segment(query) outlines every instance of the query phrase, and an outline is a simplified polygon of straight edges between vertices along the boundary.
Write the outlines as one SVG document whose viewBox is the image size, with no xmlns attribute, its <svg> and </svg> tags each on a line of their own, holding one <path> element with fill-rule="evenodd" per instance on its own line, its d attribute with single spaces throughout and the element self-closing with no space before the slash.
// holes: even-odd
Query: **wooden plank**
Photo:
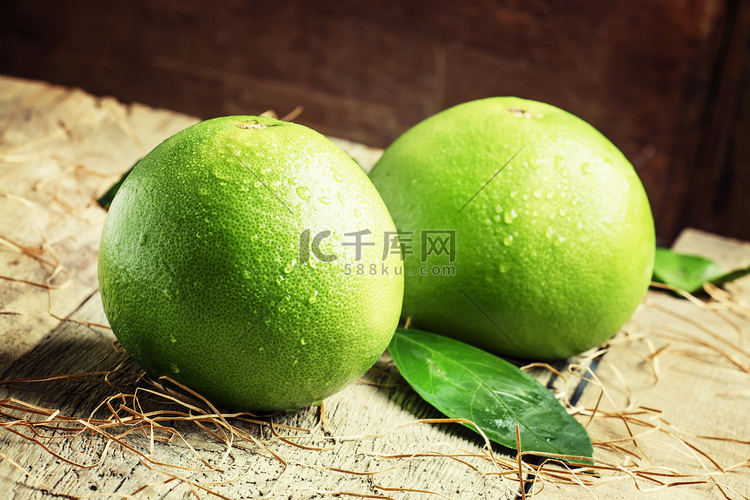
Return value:
<svg viewBox="0 0 750 500">
<path fill-rule="evenodd" d="M 0 290 L 3 310 L 14 314 L 2 314 L 2 380 L 113 370 L 136 371 L 125 355 L 112 349 L 113 336 L 106 330 L 74 321 L 106 325 L 96 287 L 96 250 L 104 212 L 91 204 L 93 197 L 156 143 L 197 119 L 93 98 L 83 92 L 3 77 L 0 81 L 1 116 L 4 133 L 2 147 L 3 224 L 0 233 L 7 241 L 32 249 L 49 260 L 54 254 L 67 271 L 65 287 L 51 291 L 23 282 L 5 280 Z M 397 425 L 412 422 L 421 415 L 439 417 L 403 385 L 388 389 L 358 383 L 325 402 L 328 421 L 336 436 L 354 436 L 338 440 L 330 452 L 301 450 L 273 439 L 267 446 L 290 461 L 285 468 L 278 460 L 253 451 L 231 459 L 236 465 L 226 474 L 205 472 L 181 475 L 216 480 L 244 474 L 244 478 L 212 489 L 230 497 L 267 495 L 271 490 L 316 497 L 315 490 L 373 493 L 372 481 L 381 486 L 403 486 L 401 475 L 404 468 L 409 470 L 408 484 L 429 489 L 436 471 L 417 458 L 407 466 L 388 470 L 397 461 L 370 456 L 370 451 L 398 451 L 403 441 L 415 441 L 434 452 L 457 447 L 481 454 L 483 443 L 468 431 L 454 425 L 451 431 L 424 424 L 393 431 Z M 90 468 L 74 466 L 14 433 L 0 432 L 0 489 L 19 499 L 35 497 L 40 492 L 81 496 L 105 493 L 135 494 L 145 484 L 157 482 L 137 495 L 156 498 L 170 491 L 189 497 L 190 488 L 182 481 L 159 484 L 170 477 L 154 468 L 177 472 L 174 468 L 140 464 L 138 455 L 117 444 L 111 446 L 102 465 Z M 45 408 L 60 409 L 65 416 L 88 417 L 99 403 L 125 389 L 78 381 L 58 380 L 51 382 L 9 384 L 0 387 L 0 398 L 13 398 Z M 471 498 L 478 492 L 510 491 L 499 477 L 467 482 L 465 477 L 477 475 L 468 468 L 456 468 L 445 458 L 436 470 L 446 480 L 439 489 L 460 498 Z M 107 438 L 92 432 L 74 437 L 48 441 L 54 452 L 81 465 L 94 463 L 106 447 Z M 0 269 L 12 279 L 43 283 L 52 270 L 8 244 L 2 248 Z M 188 427 L 184 433 L 208 463 L 220 462 L 225 448 L 208 434 Z M 159 463 L 204 467 L 186 446 L 158 446 L 150 458 Z M 279 419 L 283 424 L 318 429 L 313 442 L 326 445 L 318 410 L 314 408 Z M 366 168 L 370 168 L 380 151 L 337 139 Z M 128 437 L 127 446 L 148 453 L 149 439 L 142 436 Z M 355 470 L 360 474 L 387 469 L 376 476 L 332 473 L 330 467 Z M 268 431 L 249 425 L 247 431 L 257 439 L 268 439 Z M 386 432 L 379 439 L 355 437 Z M 33 221 L 33 212 L 40 218 L 39 228 Z M 394 369 L 383 360 L 385 370 Z M 123 378 L 113 374 L 112 382 Z"/>
<path fill-rule="evenodd" d="M 9 361 L 28 351 L 62 319 L 67 316 L 97 289 L 95 264 L 104 213 L 93 202 L 93 196 L 160 141 L 197 120 L 186 116 L 154 110 L 137 105 L 125 107 L 110 99 L 99 99 L 80 91 L 3 77 L 0 81 L 0 162 L 0 214 L 0 275 L 4 276 L 0 290 L 0 310 L 7 312 L 0 316 L 0 335 L 5 346 L 0 354 L 0 373 Z M 11 279 L 23 280 L 44 286 L 34 286 Z"/>
<path fill-rule="evenodd" d="M 273 492 L 297 498 L 317 498 L 319 491 L 345 491 L 362 494 L 378 494 L 376 485 L 428 489 L 459 498 L 475 498 L 477 494 L 498 496 L 509 490 L 498 477 L 481 478 L 467 468 L 453 466 L 450 460 L 415 459 L 390 471 L 400 461 L 379 459 L 370 453 L 454 452 L 455 448 L 481 454 L 481 443 L 467 430 L 422 424 L 394 430 L 399 425 L 411 423 L 418 417 L 439 417 L 402 384 L 386 389 L 361 383 L 353 385 L 325 402 L 327 421 L 337 441 L 328 440 L 320 429 L 320 414 L 317 408 L 308 408 L 295 415 L 278 417 L 275 423 L 312 429 L 312 437 L 300 442 L 306 445 L 331 447 L 327 451 L 301 450 L 278 441 L 268 441 L 265 447 L 289 461 L 287 466 L 261 452 L 253 443 L 237 441 L 227 473 L 207 472 L 189 474 L 173 468 L 151 464 L 152 470 L 140 463 L 137 455 L 114 445 L 101 466 L 83 470 L 51 458 L 48 453 L 16 436 L 0 435 L 0 449 L 12 454 L 12 459 L 55 491 L 82 497 L 93 492 L 132 494 L 145 484 L 158 483 L 143 492 L 143 498 L 158 498 L 170 491 L 177 498 L 190 498 L 189 489 L 183 482 L 158 484 L 174 473 L 194 481 L 219 481 L 240 477 L 229 484 L 210 489 L 231 498 L 253 498 Z M 59 373 L 75 373 L 111 369 L 124 362 L 121 371 L 137 370 L 125 355 L 112 349 L 113 336 L 76 323 L 66 322 L 56 329 L 41 347 L 12 367 L 5 378 L 41 377 Z M 99 402 L 119 392 L 108 387 L 76 382 L 14 384 L 2 389 L 16 398 L 49 408 L 62 408 L 67 413 L 87 417 Z M 50 445 L 67 458 L 93 464 L 105 446 L 107 439 L 89 434 Z M 0 489 L 14 492 L 13 498 L 31 498 L 42 486 L 5 461 L 0 464 Z M 220 463 L 226 447 L 198 429 L 177 425 L 181 433 L 196 449 L 202 458 L 213 465 Z M 149 460 L 206 470 L 185 445 L 174 439 L 171 445 L 157 445 Z M 93 296 L 74 316 L 104 322 L 98 296 Z M 127 438 L 127 444 L 148 455 L 149 439 L 144 435 Z M 261 432 L 255 425 L 237 425 L 259 440 L 269 440 L 268 428 Z M 165 408 L 164 403 L 142 394 L 140 402 L 145 409 Z M 369 383 L 395 385 L 389 377 L 370 376 Z M 332 472 L 327 467 L 375 475 L 365 476 Z M 380 367 L 393 371 L 384 359 Z M 382 434 L 386 436 L 375 439 L 362 436 Z M 280 433 L 287 435 L 296 433 L 280 429 Z M 441 484 L 435 485 L 436 476 L 441 478 Z M 115 383 L 123 377 L 112 377 Z M 414 445 L 405 448 L 404 441 Z M 489 468 L 480 462 L 478 467 Z"/>
<path fill-rule="evenodd" d="M 593 493 L 606 498 L 641 498 L 640 492 L 650 492 L 642 498 L 667 499 L 698 498 L 746 498 L 750 493 L 750 471 L 747 466 L 750 453 L 750 421 L 745 417 L 750 410 L 748 333 L 750 329 L 750 281 L 747 277 L 728 286 L 737 302 L 734 313 L 717 303 L 693 303 L 664 294 L 652 292 L 623 332 L 611 342 L 611 349 L 603 359 L 596 373 L 603 388 L 589 386 L 580 401 L 584 415 L 596 409 L 610 414 L 609 418 L 594 418 L 588 428 L 593 438 L 600 441 L 610 440 L 623 448 L 617 452 L 597 447 L 597 458 L 634 471 L 652 470 L 655 474 L 650 481 L 643 475 L 629 477 L 622 474 L 604 474 L 601 486 L 593 488 Z M 727 270 L 750 265 L 750 244 L 694 230 L 685 230 L 675 244 L 676 251 L 710 256 Z M 564 498 L 580 494 L 580 487 L 550 484 L 538 498 Z M 682 487 L 667 487 L 658 483 L 699 482 L 708 479 L 715 482 Z M 677 471 L 685 477 L 670 479 L 668 471 Z M 630 432 L 638 438 L 630 441 Z"/>
<path fill-rule="evenodd" d="M 146 392 L 150 385 L 137 379 L 138 370 L 124 353 L 114 349 L 111 331 L 95 325 L 106 324 L 96 286 L 96 245 L 104 214 L 90 200 L 155 143 L 197 119 L 183 115 L 93 98 L 79 91 L 0 77 L 0 117 L 3 133 L 0 149 L 1 236 L 52 260 L 52 251 L 70 273 L 66 287 L 51 292 L 20 282 L 0 282 L 0 309 L 24 314 L 0 314 L 0 411 L 0 490 L 12 499 L 106 496 L 149 498 L 327 498 L 336 492 L 396 498 L 517 498 L 519 485 L 514 453 L 494 448 L 497 465 L 489 461 L 483 440 L 458 424 L 429 424 L 417 419 L 440 417 L 403 382 L 386 354 L 365 378 L 324 402 L 325 422 L 318 408 L 307 408 L 297 414 L 274 417 L 275 432 L 308 447 L 298 448 L 274 435 L 266 419 L 256 423 L 227 418 L 236 432 L 229 455 L 219 427 L 207 422 L 204 429 L 171 413 L 164 423 L 142 418 L 118 425 L 102 425 L 113 413 L 101 403 L 108 399 L 120 419 L 155 410 L 187 412 L 186 407 Z M 713 301 L 708 308 L 653 291 L 627 327 L 611 342 L 596 371 L 597 380 L 587 383 L 572 411 L 588 427 L 594 441 L 597 464 L 614 463 L 621 469 L 578 477 L 599 498 L 636 498 L 640 489 L 658 488 L 646 498 L 741 498 L 750 495 L 747 461 L 750 443 L 747 343 L 750 280 L 744 279 L 729 287 L 737 301 L 732 313 Z M 688 230 L 677 242 L 677 249 L 710 255 L 727 268 L 750 264 L 750 244 Z M 560 468 L 532 473 L 529 465 L 524 475 L 536 496 L 553 499 L 583 496 L 588 493 Z M 0 247 L 0 274 L 43 283 L 52 268 L 6 244 Z M 575 397 L 582 366 L 598 367 L 588 355 L 556 365 L 564 377 L 550 377 L 546 369 L 539 372 L 563 400 Z M 366 169 L 376 160 L 380 150 L 338 140 Z M 8 380 L 94 372 L 83 380 L 62 379 L 8 384 Z M 43 434 L 36 443 L 23 419 L 51 420 L 50 428 L 34 427 Z M 645 477 L 656 472 L 659 482 L 687 484 L 665 488 Z M 156 437 L 171 437 L 170 443 L 151 441 L 151 427 Z M 636 438 L 632 440 L 621 416 L 625 415 Z M 33 204 L 40 229 L 29 207 L 18 196 Z M 10 402 L 8 397 L 49 411 Z M 79 419 L 61 423 L 61 417 Z"/>
<path fill-rule="evenodd" d="M 750 123 L 747 108 L 750 103 L 747 83 L 750 54 L 748 50 L 748 39 L 750 35 L 750 4 L 743 2 L 732 2 L 719 53 L 720 60 L 714 73 L 700 132 L 695 133 L 699 140 L 691 163 L 687 165 L 689 182 L 684 198 L 689 201 L 679 215 L 681 225 L 689 224 L 721 234 L 726 234 L 750 240 L 750 228 L 746 222 L 750 213 L 750 205 L 746 203 L 744 194 L 748 183 L 748 168 L 746 130 Z"/>
<path fill-rule="evenodd" d="M 744 219 L 733 220 L 734 226 L 720 226 L 724 210 L 713 202 L 727 179 L 714 178 L 715 173 L 741 175 L 742 168 L 723 167 L 745 71 L 748 31 L 746 2 L 723 0 L 660 0 L 545 2 L 440 1 L 428 10 L 418 3 L 404 5 L 382 0 L 336 3 L 283 1 L 261 4 L 253 2 L 209 3 L 193 0 L 166 3 L 137 0 L 112 5 L 90 0 L 67 0 L 64 5 L 37 0 L 7 0 L 0 22 L 0 71 L 84 88 L 93 93 L 178 110 L 206 118 L 220 114 L 253 114 L 272 108 L 283 114 L 302 104 L 301 122 L 328 134 L 383 147 L 412 125 L 436 112 L 464 101 L 496 95 L 514 95 L 548 102 L 581 116 L 605 133 L 635 165 L 652 200 L 659 236 L 667 243 L 686 225 L 707 224 L 730 231 L 745 231 Z M 744 194 L 726 190 L 732 204 L 747 208 Z"/>
</svg>

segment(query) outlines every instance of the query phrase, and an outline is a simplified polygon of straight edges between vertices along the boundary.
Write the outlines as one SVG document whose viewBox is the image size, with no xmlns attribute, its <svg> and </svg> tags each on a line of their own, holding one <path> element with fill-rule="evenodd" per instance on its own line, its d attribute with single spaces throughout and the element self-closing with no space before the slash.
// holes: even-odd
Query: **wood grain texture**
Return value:
<svg viewBox="0 0 750 500">
<path fill-rule="evenodd" d="M 225 442 L 195 424 L 177 419 L 152 424 L 156 438 L 172 435 L 170 443 L 152 441 L 148 424 L 139 432 L 125 433 L 134 423 L 73 433 L 64 430 L 113 415 L 102 403 L 108 399 L 120 418 L 132 416 L 133 400 L 118 395 L 137 394 L 141 412 L 186 410 L 146 391 L 152 386 L 136 378 L 139 371 L 126 354 L 114 349 L 112 332 L 97 325 L 106 324 L 96 285 L 96 247 L 104 215 L 90 200 L 153 145 L 196 120 L 189 116 L 92 97 L 82 92 L 46 84 L 0 77 L 0 209 L 0 274 L 20 280 L 44 282 L 53 270 L 32 256 L 60 263 L 70 273 L 53 279 L 68 283 L 52 292 L 25 283 L 0 280 L 0 310 L 23 314 L 0 314 L 0 489 L 11 500 L 74 498 L 172 498 L 289 499 L 332 498 L 338 492 L 356 498 L 433 499 L 517 498 L 519 484 L 512 451 L 495 449 L 499 470 L 486 460 L 484 442 L 461 425 L 421 423 L 417 420 L 441 417 L 406 385 L 386 354 L 362 380 L 323 402 L 327 426 L 318 407 L 272 418 L 277 433 L 313 449 L 296 448 L 274 435 L 264 419 L 260 424 L 227 417 L 238 431 L 229 454 Z M 742 498 L 750 495 L 748 370 L 747 341 L 750 319 L 724 310 L 709 310 L 665 294 L 652 292 L 626 328 L 613 340 L 595 372 L 597 378 L 582 387 L 575 365 L 596 367 L 584 356 L 554 365 L 561 377 L 539 368 L 534 373 L 563 399 L 574 398 L 573 412 L 590 430 L 597 460 L 623 468 L 584 478 L 597 498 L 640 498 L 638 490 L 655 489 L 642 498 Z M 726 268 L 750 265 L 750 244 L 689 230 L 677 241 L 677 248 L 714 257 Z M 578 498 L 588 494 L 580 485 L 568 484 L 546 473 L 524 473 L 535 498 Z M 337 139 L 366 168 L 381 154 L 379 150 Z M 36 443 L 21 417 L 39 420 L 71 417 L 77 421 L 35 428 L 41 433 Z M 734 297 L 750 302 L 749 278 L 731 285 Z M 85 377 L 32 382 L 11 380 L 84 373 Z M 51 410 L 34 413 L 9 398 Z M 680 478 L 648 474 L 671 470 L 685 475 Z M 686 484 L 663 487 L 657 481 Z"/>
<path fill-rule="evenodd" d="M 620 479 L 593 493 L 603 492 L 601 498 L 681 499 L 686 498 L 746 498 L 750 492 L 750 442 L 750 424 L 745 416 L 750 409 L 750 396 L 748 371 L 748 350 L 740 345 L 747 342 L 750 331 L 750 318 L 747 300 L 750 296 L 750 279 L 728 285 L 745 304 L 745 311 L 741 320 L 730 314 L 722 317 L 726 310 L 714 303 L 713 309 L 663 295 L 651 293 L 624 331 L 616 338 L 596 373 L 607 391 L 599 406 L 599 411 L 620 413 L 607 419 L 594 419 L 588 429 L 596 438 L 617 440 L 624 450 L 641 454 L 650 460 L 654 471 L 661 467 L 670 467 L 685 475 L 683 480 L 694 481 L 702 477 L 716 482 L 694 485 L 686 489 L 658 484 L 666 478 L 655 476 L 653 481 Z M 688 229 L 675 242 L 675 251 L 711 256 L 727 270 L 750 265 L 750 244 Z M 580 494 L 580 488 L 552 484 L 539 499 L 571 498 Z M 602 390 L 590 387 L 582 396 L 580 403 L 587 407 L 595 406 Z M 628 456 L 603 452 L 598 458 L 620 465 L 628 463 Z M 631 420 L 628 428 L 620 415 L 639 414 L 646 418 Z M 721 352 L 733 357 L 745 366 L 737 369 Z M 724 439 L 738 439 L 745 444 L 731 444 Z M 638 438 L 631 440 L 625 437 L 631 433 Z M 721 468 L 732 472 L 722 474 Z"/>
<path fill-rule="evenodd" d="M 701 130 L 695 136 L 697 145 L 688 175 L 690 180 L 685 196 L 692 201 L 682 212 L 679 224 L 692 224 L 716 233 L 729 235 L 746 240 L 750 239 L 750 203 L 746 203 L 744 194 L 750 185 L 750 143 L 747 139 L 750 126 L 750 94 L 747 82 L 750 69 L 750 55 L 748 51 L 748 34 L 750 30 L 750 5 L 746 2 L 735 2 L 731 25 L 722 41 L 721 60 L 714 72 L 709 104 L 701 121 Z"/>
<path fill-rule="evenodd" d="M 497 95 L 511 95 L 549 102 L 588 120 L 621 148 L 638 170 L 653 204 L 659 238 L 668 243 L 687 225 L 738 235 L 744 232 L 744 224 L 727 225 L 727 212 L 720 202 L 728 197 L 744 208 L 746 199 L 724 186 L 721 172 L 742 172 L 727 159 L 747 71 L 748 5 L 736 0 L 639 0 L 550 2 L 541 0 L 500 2 L 439 0 L 431 3 L 366 0 L 354 2 L 230 1 L 217 4 L 192 0 L 165 2 L 130 0 L 111 5 L 92 0 L 74 0 L 53 4 L 40 0 L 7 0 L 0 23 L 0 72 L 81 87 L 97 95 L 113 95 L 126 102 L 142 102 L 206 118 L 227 114 L 254 114 L 272 108 L 283 114 L 302 104 L 301 122 L 327 134 L 384 148 L 413 124 L 445 108 L 468 100 Z"/>
<path fill-rule="evenodd" d="M 0 309 L 21 314 L 0 316 L 4 330 L 15 334 L 4 337 L 5 346 L 0 355 L 0 373 L 6 363 L 33 348 L 43 335 L 74 310 L 97 289 L 95 265 L 103 213 L 92 201 L 96 190 L 107 184 L 160 141 L 196 119 L 161 113 L 139 106 L 123 107 L 111 99 L 97 99 L 80 91 L 3 79 L 0 88 L 0 160 L 1 164 L 0 233 L 3 252 L 0 258 L 0 275 L 6 276 L 0 289 Z M 7 279 L 25 280 L 40 285 L 51 285 L 51 290 Z"/>
</svg>

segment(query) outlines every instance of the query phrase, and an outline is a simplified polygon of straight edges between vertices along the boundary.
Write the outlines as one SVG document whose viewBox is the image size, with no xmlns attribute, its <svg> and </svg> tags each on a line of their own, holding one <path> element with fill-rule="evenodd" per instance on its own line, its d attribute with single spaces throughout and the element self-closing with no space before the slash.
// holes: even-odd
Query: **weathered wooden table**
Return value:
<svg viewBox="0 0 750 500">
<path fill-rule="evenodd" d="M 96 264 L 98 241 L 105 214 L 93 199 L 162 139 L 197 121 L 194 117 L 93 97 L 81 91 L 0 76 L 0 498 L 328 498 L 524 498 L 749 498 L 750 482 L 750 280 L 744 279 L 711 293 L 711 300 L 691 301 L 652 291 L 627 326 L 603 349 L 551 367 L 527 367 L 551 388 L 589 430 L 595 446 L 596 465 L 587 473 L 533 460 L 520 465 L 512 450 L 488 449 L 478 436 L 456 423 L 431 423 L 442 416 L 425 404 L 401 379 L 386 354 L 362 380 L 324 402 L 323 408 L 306 408 L 296 414 L 259 418 L 214 414 L 206 405 L 184 401 L 138 377 L 139 370 L 118 347 L 104 317 L 97 289 Z M 750 265 L 750 244 L 687 230 L 674 247 L 712 257 L 726 269 Z M 378 158 L 379 151 L 344 141 L 336 141 L 367 169 Z"/>
</svg>

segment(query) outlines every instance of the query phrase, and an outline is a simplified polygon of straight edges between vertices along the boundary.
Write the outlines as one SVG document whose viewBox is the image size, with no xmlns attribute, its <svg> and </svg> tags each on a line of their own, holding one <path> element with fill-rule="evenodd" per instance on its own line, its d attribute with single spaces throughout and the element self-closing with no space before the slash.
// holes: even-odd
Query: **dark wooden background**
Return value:
<svg viewBox="0 0 750 500">
<path fill-rule="evenodd" d="M 685 225 L 740 238 L 750 239 L 750 144 L 750 102 L 747 91 L 750 8 L 746 0 L 590 0 L 432 1 L 352 0 L 343 2 L 290 0 L 242 1 L 63 0 L 4 0 L 0 9 L 0 73 L 77 86 L 95 94 L 177 110 L 204 118 L 233 113 L 256 114 L 271 108 L 282 115 L 301 105 L 305 109 L 297 120 L 327 134 L 384 147 L 413 124 L 442 109 L 467 100 L 496 95 L 514 95 L 549 102 L 581 116 L 601 130 L 631 159 L 643 181 L 653 206 L 660 243 L 668 244 Z"/>
</svg>

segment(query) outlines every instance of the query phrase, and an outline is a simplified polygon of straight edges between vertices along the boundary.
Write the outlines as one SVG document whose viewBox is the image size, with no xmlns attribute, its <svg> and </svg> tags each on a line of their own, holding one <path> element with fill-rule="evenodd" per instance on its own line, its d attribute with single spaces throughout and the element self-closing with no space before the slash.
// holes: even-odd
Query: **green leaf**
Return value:
<svg viewBox="0 0 750 500">
<path fill-rule="evenodd" d="M 716 278 L 712 279 L 711 283 L 717 286 L 722 286 L 725 284 L 733 281 L 748 275 L 750 275 L 750 266 L 744 268 L 736 269 Z"/>
<path fill-rule="evenodd" d="M 137 164 L 137 162 L 127 170 L 116 183 L 111 186 L 97 201 L 97 202 L 102 208 L 107 209 L 109 208 L 116 194 L 124 181 L 133 169 Z"/>
<path fill-rule="evenodd" d="M 744 276 L 750 274 L 750 267 L 725 273 L 718 264 L 707 258 L 697 255 L 678 253 L 665 248 L 656 248 L 653 276 L 654 280 L 663 283 L 673 286 L 690 294 L 702 291 L 704 283 L 709 282 L 719 286 Z"/>
<path fill-rule="evenodd" d="M 388 349 L 396 365 L 405 379 L 420 396 L 449 418 L 466 419 L 473 422 L 493 441 L 511 449 L 517 449 L 515 426 L 519 426 L 522 451 L 527 451 L 591 457 L 594 451 L 586 429 L 569 414 L 549 390 L 532 377 L 515 366 L 494 355 L 456 340 L 423 331 L 398 328 Z"/>
</svg>

